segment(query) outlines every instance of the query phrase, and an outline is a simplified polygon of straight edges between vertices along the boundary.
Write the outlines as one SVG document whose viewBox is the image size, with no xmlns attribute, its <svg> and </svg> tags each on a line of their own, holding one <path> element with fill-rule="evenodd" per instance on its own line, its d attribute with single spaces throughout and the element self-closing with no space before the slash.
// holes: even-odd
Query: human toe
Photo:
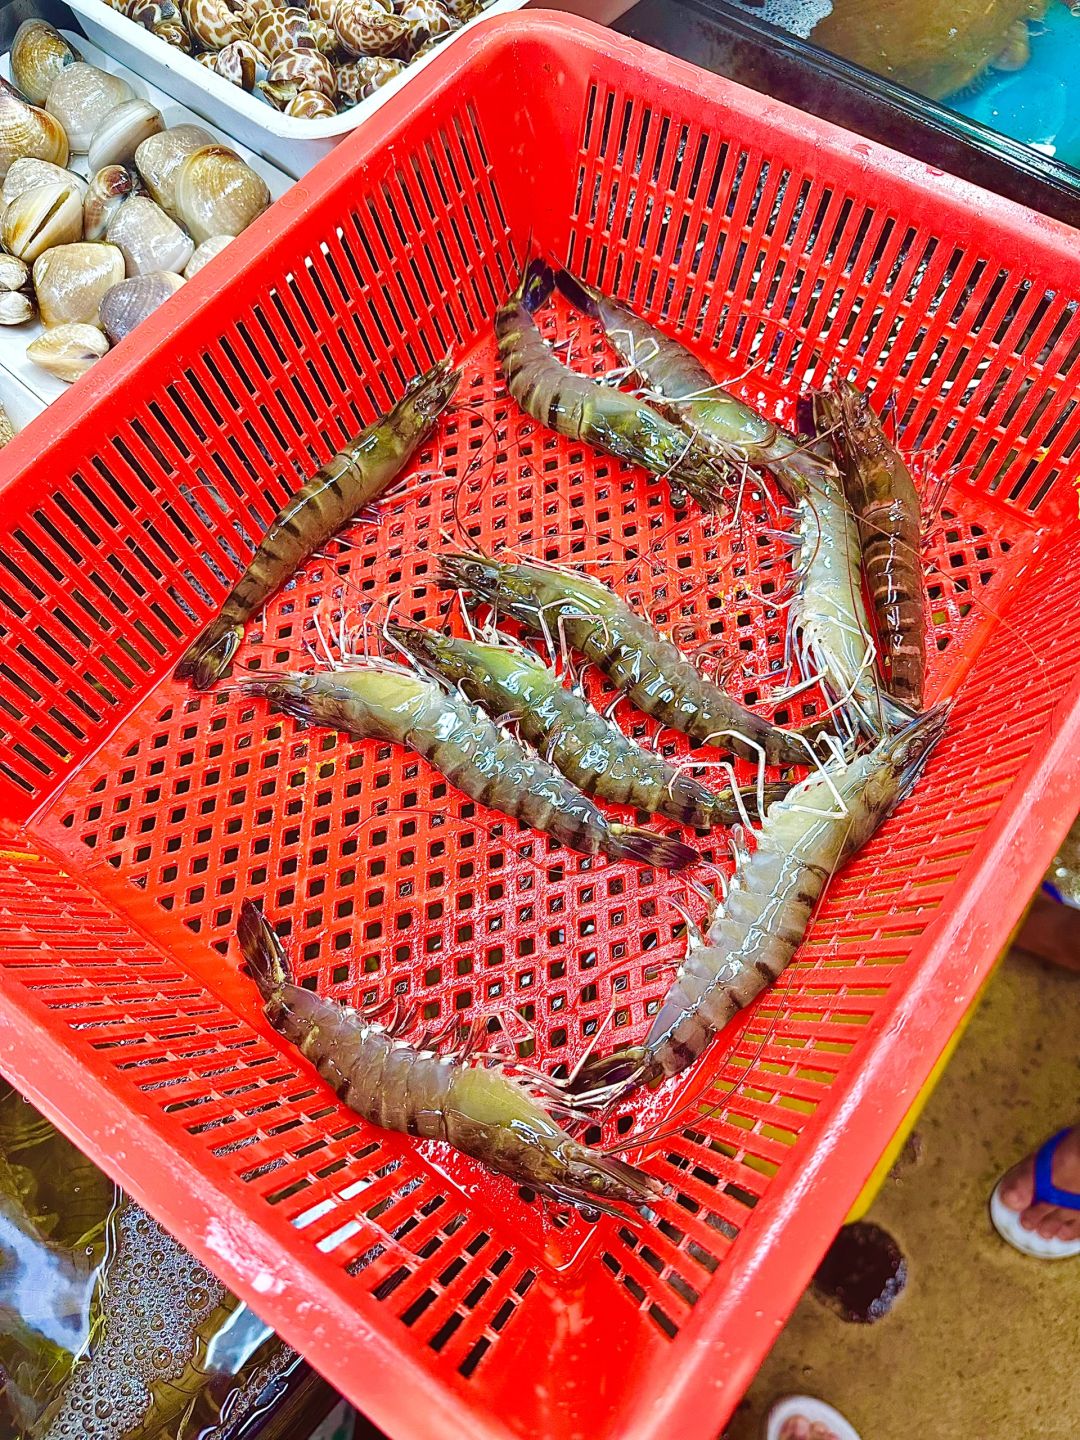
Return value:
<svg viewBox="0 0 1080 1440">
<path fill-rule="evenodd" d="M 1007 1208 L 1019 1212 L 1030 1207 L 1034 1192 L 1034 1158 L 1029 1156 L 1007 1171 L 1000 1182 L 999 1191 L 1001 1199 Z"/>
</svg>

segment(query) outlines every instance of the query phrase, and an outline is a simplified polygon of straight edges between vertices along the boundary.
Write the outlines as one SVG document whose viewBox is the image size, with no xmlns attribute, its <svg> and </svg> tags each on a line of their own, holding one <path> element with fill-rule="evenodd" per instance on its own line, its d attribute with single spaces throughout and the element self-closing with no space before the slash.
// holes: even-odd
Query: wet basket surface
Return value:
<svg viewBox="0 0 1080 1440">
<path fill-rule="evenodd" d="M 0 587 L 0 783 L 8 824 L 0 865 L 0 1068 L 393 1436 L 715 1436 L 963 1012 L 1076 809 L 1080 588 L 1075 583 L 1079 251 L 1074 233 L 723 81 L 576 21 L 533 15 L 484 26 L 333 155 L 5 452 Z M 460 403 L 415 465 L 400 496 L 360 519 L 271 604 L 240 655 L 249 664 L 299 663 L 339 622 L 445 614 L 430 552 L 450 539 L 590 565 L 744 694 L 763 703 L 784 659 L 783 571 L 760 486 L 747 485 L 739 527 L 674 512 L 664 485 L 540 429 L 508 403 L 494 361 L 490 321 L 530 236 L 676 333 L 746 394 L 791 423 L 797 390 L 843 364 L 886 405 L 935 510 L 927 550 L 934 625 L 931 692 L 956 696 L 951 726 L 915 795 L 832 886 L 795 965 L 711 1050 L 690 1083 L 625 1105 L 605 1123 L 606 1142 L 651 1125 L 642 1162 L 669 1185 L 655 1225 L 550 1224 L 536 1205 L 464 1158 L 361 1125 L 266 1026 L 229 943 L 241 899 L 263 899 L 307 982 L 356 1003 L 397 995 L 434 1021 L 517 1010 L 533 1029 L 538 1064 L 572 1064 L 609 1014 L 618 1041 L 642 1034 L 679 956 L 681 881 L 634 865 L 585 860 L 472 805 L 411 754 L 279 722 L 233 692 L 196 696 L 168 678 L 177 657 L 229 586 L 283 496 L 447 349 L 466 365 Z M 556 305 L 543 320 L 579 367 L 601 373 L 615 362 L 591 326 Z M 635 735 L 653 734 L 625 704 L 616 716 Z M 784 712 L 796 720 L 818 702 L 807 692 Z"/>
</svg>

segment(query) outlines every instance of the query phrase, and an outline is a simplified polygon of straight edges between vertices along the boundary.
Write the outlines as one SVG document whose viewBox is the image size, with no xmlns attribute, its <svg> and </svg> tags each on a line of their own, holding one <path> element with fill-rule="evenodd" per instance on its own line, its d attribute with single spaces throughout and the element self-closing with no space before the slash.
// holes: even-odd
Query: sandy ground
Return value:
<svg viewBox="0 0 1080 1440">
<path fill-rule="evenodd" d="M 846 1324 L 805 1295 L 725 1434 L 729 1440 L 758 1440 L 769 1404 L 788 1392 L 817 1393 L 848 1415 L 867 1440 L 1076 1440 L 1080 1435 L 1080 1262 L 1032 1262 L 1004 1246 L 989 1225 L 986 1200 L 1000 1172 L 1060 1126 L 1080 1116 L 1080 975 L 1047 963 L 1036 951 L 1063 945 L 1080 960 L 1080 913 L 1073 911 L 1051 942 L 1034 921 L 999 968 L 909 1144 L 867 1217 L 894 1234 L 909 1259 L 908 1287 L 889 1316 L 871 1327 Z"/>
</svg>

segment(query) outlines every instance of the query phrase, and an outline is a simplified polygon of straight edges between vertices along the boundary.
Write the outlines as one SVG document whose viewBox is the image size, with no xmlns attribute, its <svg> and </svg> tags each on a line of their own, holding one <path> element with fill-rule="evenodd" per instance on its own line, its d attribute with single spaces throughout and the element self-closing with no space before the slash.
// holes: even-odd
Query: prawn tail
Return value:
<svg viewBox="0 0 1080 1440">
<path fill-rule="evenodd" d="M 651 1082 L 658 1072 L 650 1052 L 643 1045 L 622 1048 L 606 1056 L 590 1056 L 569 1081 L 568 1092 L 575 1097 L 575 1104 L 586 1109 L 595 1106 L 605 1106 L 617 1101 L 640 1086 Z"/>
<path fill-rule="evenodd" d="M 214 618 L 204 629 L 187 650 L 179 662 L 174 673 L 177 680 L 190 679 L 195 688 L 201 691 L 209 689 L 229 671 L 232 659 L 242 640 L 243 627 L 224 614 Z"/>
<path fill-rule="evenodd" d="M 606 848 L 609 855 L 616 859 L 631 859 L 660 868 L 669 869 L 680 869 L 697 863 L 701 858 L 700 853 L 693 847 L 674 837 L 664 835 L 641 827 L 615 824 L 608 826 L 612 841 Z"/>
<path fill-rule="evenodd" d="M 944 732 L 953 701 L 947 700 L 938 703 L 909 722 L 905 728 L 881 743 L 888 748 L 888 759 L 897 773 L 898 799 L 904 799 L 914 787 L 932 751 Z"/>
<path fill-rule="evenodd" d="M 279 993 L 291 979 L 289 962 L 280 941 L 258 906 L 249 899 L 242 904 L 237 927 L 237 935 L 243 959 L 243 969 L 251 976 L 264 999 L 269 1000 Z"/>
<path fill-rule="evenodd" d="M 546 303 L 555 286 L 555 278 L 551 267 L 541 258 L 537 257 L 530 261 L 523 272 L 518 289 L 518 295 L 522 304 L 529 314 L 534 314 Z"/>
<path fill-rule="evenodd" d="M 557 272 L 554 278 L 557 289 L 572 306 L 583 314 L 593 319 L 600 319 L 600 297 L 598 292 L 565 269 Z"/>
</svg>

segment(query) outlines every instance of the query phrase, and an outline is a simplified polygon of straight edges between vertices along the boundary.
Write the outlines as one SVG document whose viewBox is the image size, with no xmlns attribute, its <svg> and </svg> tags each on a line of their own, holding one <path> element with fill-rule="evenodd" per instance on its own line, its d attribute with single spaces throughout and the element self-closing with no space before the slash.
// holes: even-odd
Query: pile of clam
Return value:
<svg viewBox="0 0 1080 1440">
<path fill-rule="evenodd" d="M 483 8 L 486 0 L 310 0 L 304 5 L 282 0 L 105 0 L 109 5 L 243 89 L 258 94 L 291 117 L 314 118 L 332 115 L 359 102 Z"/>
<path fill-rule="evenodd" d="M 60 33 L 41 20 L 28 20 L 18 30 L 11 50 L 11 71 L 17 90 L 0 79 L 0 323 L 14 325 L 31 320 L 37 308 L 45 331 L 26 348 L 29 359 L 64 381 L 75 380 L 257 217 L 271 201 L 264 178 L 202 127 L 188 123 L 167 129 L 157 108 L 135 95 L 125 80 L 86 63 Z M 89 181 L 67 167 L 75 155 L 88 157 Z"/>
</svg>

